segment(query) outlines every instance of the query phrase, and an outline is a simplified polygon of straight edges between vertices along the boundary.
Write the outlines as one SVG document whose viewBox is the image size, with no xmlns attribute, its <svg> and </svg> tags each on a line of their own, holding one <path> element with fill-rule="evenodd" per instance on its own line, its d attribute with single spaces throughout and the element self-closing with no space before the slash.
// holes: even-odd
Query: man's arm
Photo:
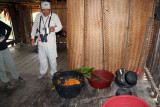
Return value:
<svg viewBox="0 0 160 107">
<path fill-rule="evenodd" d="M 39 15 L 36 15 L 36 17 L 32 27 L 31 35 L 31 39 L 34 39 L 36 34 L 37 29 L 39 24 L 38 25 L 39 21 L 39 17 L 40 19 Z"/>
<path fill-rule="evenodd" d="M 38 26 L 39 24 L 38 25 L 39 21 L 39 17 L 40 19 L 39 15 L 36 15 L 36 17 L 32 27 L 31 38 L 31 45 L 34 46 L 34 40 Z"/>
<path fill-rule="evenodd" d="M 56 32 L 60 32 L 58 31 L 62 30 L 63 27 L 58 16 L 56 14 L 54 17 L 54 20 L 56 24 L 56 26 L 51 26 L 50 31 L 53 32 L 53 31 Z"/>
<path fill-rule="evenodd" d="M 12 29 L 11 28 L 11 27 L 4 23 L 4 28 L 7 30 L 7 34 L 5 35 L 5 39 L 8 40 L 10 34 Z"/>
</svg>

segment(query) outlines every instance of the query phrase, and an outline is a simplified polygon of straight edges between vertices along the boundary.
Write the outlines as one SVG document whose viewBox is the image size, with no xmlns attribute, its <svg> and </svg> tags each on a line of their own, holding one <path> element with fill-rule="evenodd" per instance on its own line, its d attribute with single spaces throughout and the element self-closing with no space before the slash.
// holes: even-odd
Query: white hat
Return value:
<svg viewBox="0 0 160 107">
<path fill-rule="evenodd" d="M 50 3 L 45 1 L 46 2 L 42 2 L 41 5 L 41 9 L 51 9 Z"/>
</svg>

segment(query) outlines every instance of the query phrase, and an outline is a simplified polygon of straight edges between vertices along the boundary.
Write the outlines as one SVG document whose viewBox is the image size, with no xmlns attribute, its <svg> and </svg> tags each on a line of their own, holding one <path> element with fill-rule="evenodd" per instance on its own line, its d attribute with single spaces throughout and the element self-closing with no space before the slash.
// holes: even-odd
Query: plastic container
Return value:
<svg viewBox="0 0 160 107">
<path fill-rule="evenodd" d="M 84 78 L 82 74 L 74 71 L 66 71 L 62 72 L 59 72 L 55 73 L 53 78 L 52 81 L 55 86 L 56 90 L 60 97 L 67 99 L 75 98 L 80 92 L 82 87 L 85 85 Z M 64 84 L 65 80 L 72 79 L 74 78 L 75 80 L 75 78 L 80 81 L 80 84 L 73 85 L 69 86 L 65 86 L 61 85 Z"/>
<path fill-rule="evenodd" d="M 102 89 L 109 87 L 114 78 L 113 72 L 112 74 L 111 72 L 104 70 L 94 70 L 93 72 L 102 79 L 99 80 L 92 75 L 94 74 L 91 75 L 91 79 L 88 78 L 90 85 L 95 88 Z"/>
<path fill-rule="evenodd" d="M 149 107 L 149 105 L 143 100 L 137 97 L 129 95 L 119 95 L 121 96 L 116 96 L 111 98 L 104 103 L 103 107 Z"/>
</svg>

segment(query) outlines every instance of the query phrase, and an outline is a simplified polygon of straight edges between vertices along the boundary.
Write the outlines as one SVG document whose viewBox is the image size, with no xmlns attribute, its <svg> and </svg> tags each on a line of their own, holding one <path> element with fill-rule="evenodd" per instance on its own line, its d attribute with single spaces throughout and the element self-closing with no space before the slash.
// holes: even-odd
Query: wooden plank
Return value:
<svg viewBox="0 0 160 107">
<path fill-rule="evenodd" d="M 13 59 L 15 59 L 15 61 L 17 61 L 22 58 L 19 57 L 21 57 L 25 54 L 34 53 L 35 52 L 35 48 L 34 48 L 30 46 L 20 46 L 19 48 L 15 48 L 12 50 L 11 51 Z M 13 51 L 13 52 L 12 53 L 12 51 Z"/>
<path fill-rule="evenodd" d="M 18 66 L 16 67 L 20 66 L 23 66 L 28 62 L 36 57 L 37 57 L 37 53 L 30 53 L 29 55 L 25 54 L 22 56 L 21 56 L 19 60 L 15 61 L 15 64 Z"/>
</svg>

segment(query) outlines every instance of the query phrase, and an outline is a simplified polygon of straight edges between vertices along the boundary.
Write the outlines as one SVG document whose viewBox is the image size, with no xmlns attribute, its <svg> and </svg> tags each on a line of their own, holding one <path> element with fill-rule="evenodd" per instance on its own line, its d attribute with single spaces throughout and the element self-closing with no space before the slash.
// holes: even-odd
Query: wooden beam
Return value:
<svg viewBox="0 0 160 107">
<path fill-rule="evenodd" d="M 0 2 L 2 3 L 5 2 L 3 3 L 9 2 L 13 2 L 11 3 L 16 2 L 39 2 L 41 0 L 1 0 Z"/>
<path fill-rule="evenodd" d="M 26 1 L 21 1 L 21 0 L 16 2 L 14 1 L 7 2 L 6 0 L 2 1 L 4 0 L 0 1 L 1 6 L 2 5 L 7 4 L 5 5 L 10 4 L 15 4 L 28 5 L 35 5 L 40 4 L 40 1 L 39 0 L 37 1 L 38 0 L 34 1 L 28 1 L 30 0 Z M 53 5 L 65 5 L 67 3 L 65 2 L 50 2 L 52 6 Z"/>
</svg>

